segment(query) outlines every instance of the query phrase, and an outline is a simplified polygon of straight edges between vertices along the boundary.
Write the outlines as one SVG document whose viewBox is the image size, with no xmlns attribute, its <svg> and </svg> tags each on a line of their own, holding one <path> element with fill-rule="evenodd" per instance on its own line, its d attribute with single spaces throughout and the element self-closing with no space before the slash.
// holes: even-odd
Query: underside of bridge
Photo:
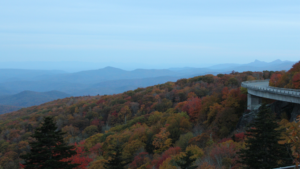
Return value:
<svg viewBox="0 0 300 169">
<path fill-rule="evenodd" d="M 270 103 L 266 105 L 276 114 L 278 118 L 285 118 L 291 120 L 289 121 L 294 121 L 299 114 L 300 116 L 300 90 L 289 89 L 283 88 L 278 88 L 269 86 L 269 80 L 260 80 L 258 81 L 247 81 L 242 83 L 242 87 L 247 88 L 248 93 L 247 104 L 248 113 L 244 113 L 239 123 L 240 125 L 248 123 L 255 118 L 255 114 L 257 114 L 259 108 L 263 102 Z"/>
<path fill-rule="evenodd" d="M 277 101 L 274 98 L 275 102 L 270 105 L 270 107 L 272 110 L 272 111 L 276 113 L 278 117 L 284 116 L 291 121 L 294 121 L 299 114 L 300 116 L 300 104 L 288 102 L 282 101 Z M 261 105 L 263 101 L 261 100 L 265 99 L 248 93 L 247 104 L 248 110 L 249 110 L 253 111 L 258 109 Z"/>
<path fill-rule="evenodd" d="M 248 110 L 254 110 L 259 108 L 262 103 L 262 98 L 252 95 L 248 93 L 247 100 L 247 104 Z"/>
</svg>

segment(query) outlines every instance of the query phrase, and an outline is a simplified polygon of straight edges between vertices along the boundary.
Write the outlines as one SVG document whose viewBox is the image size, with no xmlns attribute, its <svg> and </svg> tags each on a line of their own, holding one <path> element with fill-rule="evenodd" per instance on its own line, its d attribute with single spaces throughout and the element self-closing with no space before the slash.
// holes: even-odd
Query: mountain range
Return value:
<svg viewBox="0 0 300 169">
<path fill-rule="evenodd" d="M 0 97 L 0 105 L 8 105 L 20 107 L 28 107 L 36 105 L 40 105 L 40 104 L 48 102 L 53 100 L 65 98 L 71 96 L 67 94 L 62 92 L 56 91 L 42 92 L 24 91 L 17 94 L 5 96 Z"/>
<path fill-rule="evenodd" d="M 112 67 L 106 67 L 101 69 L 84 71 L 70 73 L 59 70 L 34 70 L 12 69 L 0 69 L 0 105 L 4 106 L 16 106 L 13 108 L 29 107 L 27 106 L 37 105 L 48 101 L 71 96 L 115 94 L 141 87 L 145 87 L 164 83 L 168 81 L 175 81 L 182 78 L 188 78 L 201 75 L 208 74 L 231 73 L 233 71 L 239 72 L 248 71 L 261 71 L 265 70 L 274 71 L 288 70 L 296 62 L 276 60 L 272 62 L 266 62 L 255 60 L 256 61 L 246 64 L 233 64 L 235 63 L 222 64 L 201 68 L 186 67 L 180 68 L 158 69 L 138 69 L 130 71 Z M 10 110 L 12 108 L 6 108 Z"/>
<path fill-rule="evenodd" d="M 71 95 L 58 91 L 40 92 L 28 91 L 24 91 L 17 94 L 10 95 L 0 96 L 0 114 L 6 113 L 8 112 L 15 111 L 24 107 L 29 107 L 42 104 L 51 101 L 68 97 Z"/>
</svg>

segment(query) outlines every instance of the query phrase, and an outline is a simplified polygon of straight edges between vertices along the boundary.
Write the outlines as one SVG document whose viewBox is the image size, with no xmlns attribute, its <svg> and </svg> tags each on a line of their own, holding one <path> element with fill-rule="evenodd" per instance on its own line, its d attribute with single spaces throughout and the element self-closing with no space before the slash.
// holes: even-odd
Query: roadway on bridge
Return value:
<svg viewBox="0 0 300 169">
<path fill-rule="evenodd" d="M 269 87 L 269 81 L 264 81 L 260 82 L 250 83 L 248 85 L 259 87 L 265 87 L 265 88 Z"/>
<path fill-rule="evenodd" d="M 269 86 L 269 80 L 263 80 L 259 81 L 246 81 L 242 83 L 242 87 L 244 87 L 248 89 L 248 106 L 257 104 L 260 102 L 258 98 L 266 98 L 281 101 L 287 102 L 300 104 L 300 90 L 290 89 L 284 88 L 280 88 Z M 257 96 L 255 97 L 252 96 Z"/>
</svg>

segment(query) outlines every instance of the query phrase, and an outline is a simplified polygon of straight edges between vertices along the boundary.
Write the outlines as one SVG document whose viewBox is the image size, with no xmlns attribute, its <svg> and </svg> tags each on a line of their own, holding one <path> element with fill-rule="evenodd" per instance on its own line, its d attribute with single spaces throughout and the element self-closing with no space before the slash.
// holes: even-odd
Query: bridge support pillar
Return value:
<svg viewBox="0 0 300 169">
<path fill-rule="evenodd" d="M 251 110 L 258 109 L 260 106 L 262 102 L 262 99 L 259 97 L 252 95 L 248 93 L 247 104 L 248 109 Z"/>
</svg>

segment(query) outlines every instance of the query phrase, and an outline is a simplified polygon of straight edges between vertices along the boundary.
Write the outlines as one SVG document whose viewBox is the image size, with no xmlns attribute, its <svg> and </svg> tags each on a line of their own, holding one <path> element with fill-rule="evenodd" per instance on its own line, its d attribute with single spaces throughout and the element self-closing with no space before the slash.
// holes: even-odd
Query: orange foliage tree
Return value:
<svg viewBox="0 0 300 169">
<path fill-rule="evenodd" d="M 298 73 L 296 73 L 293 77 L 292 82 L 293 80 L 293 87 L 297 89 L 300 89 L 300 72 Z"/>
<path fill-rule="evenodd" d="M 283 72 L 277 72 L 272 75 L 270 81 L 270 86 L 280 87 L 289 88 L 300 89 L 300 61 L 298 62 L 292 66 L 292 68 L 287 72 L 281 71 Z"/>
<path fill-rule="evenodd" d="M 274 75 L 273 73 L 270 79 L 270 83 L 269 81 L 270 86 L 279 86 L 280 81 L 282 77 L 282 75 L 278 73 L 274 73 Z"/>
</svg>

